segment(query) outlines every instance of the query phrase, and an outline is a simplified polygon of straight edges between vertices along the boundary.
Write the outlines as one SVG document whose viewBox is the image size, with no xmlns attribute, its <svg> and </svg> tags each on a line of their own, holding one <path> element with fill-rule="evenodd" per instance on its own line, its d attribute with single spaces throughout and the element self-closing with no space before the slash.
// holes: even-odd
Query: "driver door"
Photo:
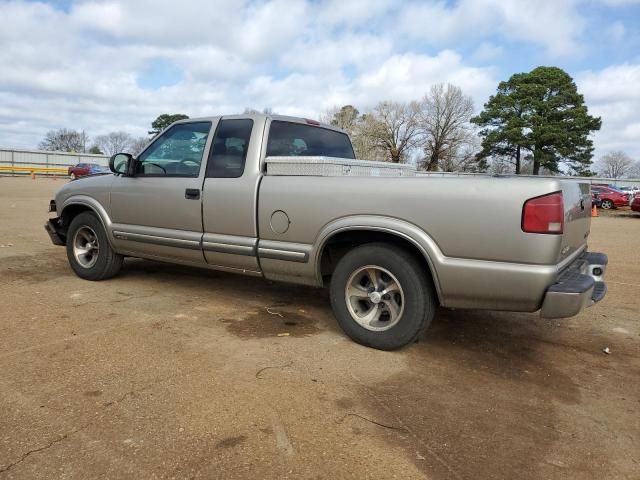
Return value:
<svg viewBox="0 0 640 480">
<path fill-rule="evenodd" d="M 202 229 L 201 192 L 205 169 L 202 161 L 211 144 L 212 123 L 208 121 L 176 123 L 159 136 L 138 158 L 134 176 L 116 176 L 112 185 L 111 206 L 112 229 L 118 251 L 123 254 L 178 261 L 182 263 L 205 264 L 201 248 Z"/>
</svg>

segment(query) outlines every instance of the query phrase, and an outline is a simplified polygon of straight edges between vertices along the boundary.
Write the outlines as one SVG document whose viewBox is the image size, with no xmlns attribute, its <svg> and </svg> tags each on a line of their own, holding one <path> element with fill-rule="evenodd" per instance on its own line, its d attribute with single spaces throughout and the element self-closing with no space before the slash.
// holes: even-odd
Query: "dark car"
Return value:
<svg viewBox="0 0 640 480">
<path fill-rule="evenodd" d="M 640 193 L 635 195 L 631 203 L 631 209 L 636 212 L 640 213 Z"/>
<path fill-rule="evenodd" d="M 601 202 L 601 208 L 605 209 L 609 209 L 627 206 L 629 203 L 629 197 L 627 194 L 609 186 L 591 185 L 591 192 L 596 193 Z"/>
<path fill-rule="evenodd" d="M 68 174 L 71 179 L 74 179 L 85 176 L 108 171 L 107 167 L 102 166 L 98 164 L 90 163 L 80 163 L 74 166 L 68 168 Z"/>
</svg>

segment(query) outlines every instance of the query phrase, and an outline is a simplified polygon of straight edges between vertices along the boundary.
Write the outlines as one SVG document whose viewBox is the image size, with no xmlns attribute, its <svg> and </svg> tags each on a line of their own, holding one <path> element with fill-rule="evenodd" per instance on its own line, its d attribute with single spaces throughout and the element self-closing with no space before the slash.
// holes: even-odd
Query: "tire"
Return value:
<svg viewBox="0 0 640 480">
<path fill-rule="evenodd" d="M 114 252 L 109 243 L 102 223 L 94 212 L 82 212 L 73 219 L 68 229 L 66 245 L 67 256 L 71 267 L 78 276 L 86 280 L 97 281 L 107 279 L 116 275 L 122 267 L 124 257 Z"/>
<path fill-rule="evenodd" d="M 606 210 L 615 208 L 614 207 L 614 205 L 612 201 L 608 199 L 604 199 L 606 200 L 602 200 L 601 207 L 602 208 Z"/>
<path fill-rule="evenodd" d="M 71 180 L 75 180 L 76 178 L 76 177 L 75 173 L 72 173 L 69 175 Z"/>
<path fill-rule="evenodd" d="M 330 296 L 332 308 L 339 325 L 347 335 L 357 343 L 380 350 L 395 350 L 415 341 L 422 331 L 429 326 L 435 314 L 436 300 L 431 279 L 419 261 L 409 253 L 393 245 L 382 243 L 372 243 L 357 247 L 347 253 L 339 262 L 332 276 L 330 288 Z M 379 287 L 371 293 L 374 284 L 372 277 Z M 369 292 L 367 298 L 363 298 L 365 290 Z M 380 297 L 386 291 L 394 292 Z M 400 287 L 395 289 L 394 283 Z"/>
</svg>

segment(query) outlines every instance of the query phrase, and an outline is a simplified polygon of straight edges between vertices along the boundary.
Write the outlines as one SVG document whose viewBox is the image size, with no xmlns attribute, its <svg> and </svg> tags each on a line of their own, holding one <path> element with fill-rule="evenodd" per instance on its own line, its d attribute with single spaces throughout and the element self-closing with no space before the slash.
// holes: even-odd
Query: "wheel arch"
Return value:
<svg viewBox="0 0 640 480">
<path fill-rule="evenodd" d="M 104 207 L 94 198 L 86 196 L 77 196 L 66 199 L 63 205 L 60 216 L 64 230 L 65 241 L 66 243 L 66 232 L 72 220 L 79 214 L 86 211 L 90 211 L 97 215 L 102 224 L 111 247 L 114 248 L 111 230 L 111 221 Z"/>
<path fill-rule="evenodd" d="M 328 226 L 321 232 L 318 242 L 314 261 L 317 278 L 320 285 L 325 284 L 325 279 L 331 275 L 337 263 L 347 251 L 359 245 L 382 242 L 398 246 L 409 252 L 424 265 L 432 280 L 439 303 L 443 303 L 441 288 L 437 273 L 436 262 L 442 255 L 434 241 L 420 228 L 412 224 L 396 219 L 384 218 L 369 216 L 345 217 Z"/>
</svg>

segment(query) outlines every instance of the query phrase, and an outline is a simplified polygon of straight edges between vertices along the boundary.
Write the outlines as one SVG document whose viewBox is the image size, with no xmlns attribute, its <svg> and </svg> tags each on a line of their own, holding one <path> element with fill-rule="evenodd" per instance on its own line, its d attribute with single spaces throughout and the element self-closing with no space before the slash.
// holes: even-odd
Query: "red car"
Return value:
<svg viewBox="0 0 640 480">
<path fill-rule="evenodd" d="M 592 185 L 591 188 L 592 192 L 597 194 L 599 199 L 601 200 L 601 208 L 605 209 L 609 209 L 626 206 L 629 204 L 629 196 L 625 193 L 610 187 L 598 185 Z"/>
<path fill-rule="evenodd" d="M 97 173 L 104 172 L 106 169 L 102 166 L 97 164 L 89 163 L 80 163 L 74 166 L 68 168 L 68 173 L 69 177 L 73 180 L 73 179 Z"/>
<path fill-rule="evenodd" d="M 631 205 L 631 209 L 636 212 L 640 213 L 640 194 L 636 194 L 633 199 Z"/>
</svg>

